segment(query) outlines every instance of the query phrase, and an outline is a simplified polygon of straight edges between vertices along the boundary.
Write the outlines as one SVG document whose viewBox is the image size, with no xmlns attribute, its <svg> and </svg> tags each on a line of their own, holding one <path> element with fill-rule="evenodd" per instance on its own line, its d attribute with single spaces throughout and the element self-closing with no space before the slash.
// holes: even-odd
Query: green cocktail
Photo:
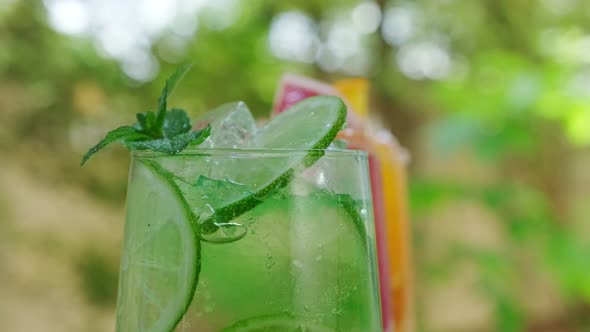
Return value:
<svg viewBox="0 0 590 332">
<path fill-rule="evenodd" d="M 303 157 L 320 151 L 270 150 L 204 150 L 171 156 L 142 153 L 134 155 L 129 187 L 125 244 L 122 264 L 119 303 L 118 331 L 168 331 L 189 302 L 188 310 L 175 328 L 179 331 L 380 331 L 378 293 L 374 257 L 374 243 L 365 154 L 353 151 L 329 151 L 309 170 L 292 179 L 287 186 L 257 198 L 254 190 L 230 180 L 215 180 L 209 176 L 221 168 L 240 168 L 242 173 L 260 163 L 278 165 L 298 155 Z M 229 220 L 219 220 L 217 229 L 195 241 L 191 232 L 190 214 L 205 216 L 211 213 L 217 203 L 225 199 L 232 200 L 255 197 L 254 206 L 243 208 L 249 211 Z M 189 296 L 191 280 L 198 276 L 191 261 L 201 263 L 197 286 L 192 301 Z M 190 203 L 193 196 L 207 196 L 198 207 Z M 169 182 L 170 177 L 174 177 L 173 183 L 185 183 L 179 193 Z M 191 211 L 184 211 L 183 197 L 187 199 Z M 332 183 L 337 192 L 329 190 Z"/>
<path fill-rule="evenodd" d="M 158 112 L 139 113 L 138 123 L 113 130 L 83 158 L 83 163 L 94 153 L 113 141 L 119 141 L 133 151 L 129 179 L 124 247 L 122 256 L 117 309 L 117 332 L 295 331 L 302 332 L 329 331 L 381 331 L 381 323 L 370 188 L 365 152 L 328 148 L 345 122 L 346 109 L 342 101 L 334 97 L 317 97 L 306 99 L 277 116 L 262 128 L 257 128 L 249 112 L 242 103 L 227 104 L 198 119 L 197 126 L 205 129 L 192 131 L 190 121 L 182 110 L 167 111 L 166 99 L 186 68 L 169 78 L 160 99 Z"/>
</svg>

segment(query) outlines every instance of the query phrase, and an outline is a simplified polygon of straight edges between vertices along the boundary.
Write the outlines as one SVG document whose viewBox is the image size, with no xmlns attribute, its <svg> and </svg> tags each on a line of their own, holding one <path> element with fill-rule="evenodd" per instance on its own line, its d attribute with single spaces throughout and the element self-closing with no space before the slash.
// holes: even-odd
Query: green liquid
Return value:
<svg viewBox="0 0 590 332">
<path fill-rule="evenodd" d="M 247 186 L 226 180 L 215 180 L 196 173 L 181 173 L 182 170 L 203 168 L 176 163 L 172 173 L 152 163 L 140 161 L 133 164 L 127 204 L 127 217 L 119 290 L 117 332 L 216 332 L 273 331 L 278 332 L 381 331 L 381 323 L 371 206 L 367 200 L 353 200 L 349 194 L 334 194 L 310 184 L 307 177 L 294 178 L 288 187 L 275 190 L 264 196 L 254 196 Z M 365 172 L 359 172 L 356 179 L 353 172 L 346 176 L 351 192 L 366 197 L 361 176 Z M 228 213 L 219 214 L 215 208 L 238 199 L 245 204 L 233 205 L 243 210 L 239 216 L 228 219 Z M 214 232 L 198 234 L 198 220 L 212 220 L 218 225 Z M 172 171 L 171 164 L 158 160 Z"/>
<path fill-rule="evenodd" d="M 372 241 L 367 241 L 365 234 L 360 234 L 357 223 L 362 220 L 354 220 L 335 197 L 307 195 L 303 197 L 292 196 L 268 199 L 254 209 L 232 221 L 247 227 L 247 236 L 234 242 L 221 244 L 202 242 L 201 260 L 202 268 L 194 300 L 183 322 L 178 326 L 177 331 L 217 332 L 239 321 L 255 317 L 288 314 L 297 317 L 296 321 L 303 321 L 333 331 L 380 331 L 380 321 L 376 280 L 371 274 L 373 261 Z M 298 326 L 292 326 L 294 332 Z"/>
</svg>

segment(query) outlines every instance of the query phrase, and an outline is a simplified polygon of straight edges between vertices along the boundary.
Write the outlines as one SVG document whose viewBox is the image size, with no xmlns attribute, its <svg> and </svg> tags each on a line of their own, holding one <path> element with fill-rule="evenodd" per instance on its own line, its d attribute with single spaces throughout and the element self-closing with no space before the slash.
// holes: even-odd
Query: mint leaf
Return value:
<svg viewBox="0 0 590 332">
<path fill-rule="evenodd" d="M 111 143 L 119 141 L 128 142 L 136 141 L 141 140 L 148 139 L 151 137 L 143 133 L 137 131 L 136 128 L 129 126 L 123 126 L 111 131 L 97 144 L 91 148 L 89 150 L 83 157 L 81 161 L 81 165 L 84 165 L 89 158 L 97 152 Z"/>
<path fill-rule="evenodd" d="M 162 132 L 161 127 L 157 126 L 156 113 L 150 111 L 146 112 L 137 114 L 136 117 L 138 121 L 134 126 L 138 131 L 142 132 L 151 136 L 152 137 L 162 137 Z"/>
<path fill-rule="evenodd" d="M 191 140 L 190 140 L 188 145 L 191 146 L 196 146 L 202 144 L 210 135 L 211 131 L 211 127 L 212 126 L 208 125 L 206 127 L 199 130 L 195 130 L 190 133 L 186 133 L 189 134 L 194 134 L 191 136 Z M 200 135 L 196 135 L 196 133 L 200 133 Z"/>
<path fill-rule="evenodd" d="M 185 111 L 180 109 L 174 108 L 166 113 L 165 118 L 163 125 L 163 131 L 164 137 L 170 138 L 187 132 L 191 130 L 191 122 Z"/>
<path fill-rule="evenodd" d="M 184 110 L 175 108 L 167 112 L 167 100 L 177 84 L 190 68 L 191 64 L 180 67 L 167 81 L 161 95 L 158 100 L 158 107 L 157 112 L 150 111 L 136 114 L 137 122 L 131 126 L 122 126 L 108 133 L 103 140 L 89 150 L 82 158 L 81 165 L 85 164 L 92 155 L 113 142 L 121 143 L 130 150 L 149 150 L 171 154 L 175 154 L 180 152 L 190 145 L 197 145 L 203 142 L 210 134 L 210 126 L 199 130 L 190 131 L 192 127 L 190 119 Z"/>
<path fill-rule="evenodd" d="M 191 68 L 193 64 L 186 64 L 177 69 L 167 80 L 159 98 L 158 102 L 157 125 L 160 129 L 163 125 L 167 108 L 167 99 L 172 93 L 177 84 Z"/>
<path fill-rule="evenodd" d="M 132 141 L 124 142 L 124 145 L 131 150 L 148 150 L 170 154 L 175 154 L 180 152 L 190 145 L 197 145 L 202 143 L 210 134 L 210 128 L 209 126 L 201 130 L 188 132 L 168 138 L 164 138 L 148 140 Z"/>
</svg>

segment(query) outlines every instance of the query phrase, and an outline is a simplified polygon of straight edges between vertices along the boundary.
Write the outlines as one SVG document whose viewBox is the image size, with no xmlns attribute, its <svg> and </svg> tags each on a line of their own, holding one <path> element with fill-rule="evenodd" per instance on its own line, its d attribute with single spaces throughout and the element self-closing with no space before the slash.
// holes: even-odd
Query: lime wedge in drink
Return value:
<svg viewBox="0 0 590 332">
<path fill-rule="evenodd" d="M 346 120 L 346 107 L 340 98 L 329 96 L 321 96 L 308 98 L 294 105 L 275 117 L 265 126 L 259 130 L 253 141 L 253 147 L 259 148 L 298 149 L 325 149 L 334 139 Z"/>
<path fill-rule="evenodd" d="M 127 219 L 121 268 L 122 272 L 119 289 L 117 332 L 153 332 L 172 331 L 182 317 L 192 299 L 200 268 L 200 245 L 194 225 L 193 217 L 177 187 L 164 176 L 153 169 L 149 163 L 136 162 L 132 165 L 133 179 L 128 187 L 127 208 Z"/>
<path fill-rule="evenodd" d="M 275 117 L 267 124 L 259 129 L 247 146 L 254 154 L 256 149 L 265 149 L 264 158 L 237 158 L 221 160 L 215 155 L 215 151 L 200 150 L 199 154 L 210 153 L 209 165 L 195 166 L 190 156 L 191 151 L 186 153 L 186 164 L 178 163 L 178 157 L 161 157 L 162 172 L 169 170 L 171 174 L 181 174 L 187 169 L 196 169 L 203 173 L 203 169 L 208 169 L 211 178 L 226 182 L 227 186 L 238 183 L 250 190 L 242 190 L 233 195 L 224 195 L 223 200 L 212 194 L 211 190 L 197 185 L 200 179 L 181 178 L 172 176 L 200 222 L 201 234 L 210 234 L 220 229 L 215 224 L 224 224 L 258 205 L 271 193 L 287 185 L 293 176 L 303 171 L 323 156 L 325 150 L 334 139 L 346 121 L 346 105 L 337 97 L 322 96 L 305 99 Z M 278 152 L 275 158 L 269 158 L 269 149 L 276 149 Z"/>
</svg>

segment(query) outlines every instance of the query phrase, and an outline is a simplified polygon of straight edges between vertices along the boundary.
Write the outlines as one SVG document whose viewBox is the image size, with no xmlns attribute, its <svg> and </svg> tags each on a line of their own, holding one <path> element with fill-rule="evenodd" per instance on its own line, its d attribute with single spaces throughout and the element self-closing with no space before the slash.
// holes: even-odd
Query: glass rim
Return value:
<svg viewBox="0 0 590 332">
<path fill-rule="evenodd" d="M 244 157 L 260 155 L 265 156 L 283 156 L 295 154 L 321 154 L 330 157 L 355 157 L 368 158 L 368 152 L 363 150 L 343 149 L 304 149 L 282 148 L 196 148 L 189 148 L 175 154 L 170 154 L 146 150 L 139 150 L 131 151 L 132 157 L 145 158 L 165 157 L 200 156 L 242 156 Z"/>
</svg>

